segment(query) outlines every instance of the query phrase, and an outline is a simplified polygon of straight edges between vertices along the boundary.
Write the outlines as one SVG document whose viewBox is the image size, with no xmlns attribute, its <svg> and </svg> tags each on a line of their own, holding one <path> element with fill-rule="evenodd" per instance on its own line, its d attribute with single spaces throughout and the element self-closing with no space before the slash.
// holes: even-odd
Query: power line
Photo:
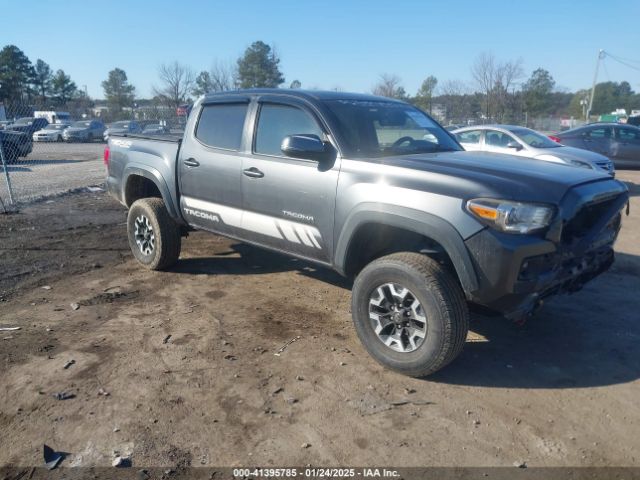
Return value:
<svg viewBox="0 0 640 480">
<path fill-rule="evenodd" d="M 606 55 L 613 60 L 627 67 L 637 71 L 640 71 L 640 66 L 633 65 L 624 61 L 617 57 L 610 54 L 611 53 L 606 52 Z"/>
<path fill-rule="evenodd" d="M 640 60 L 635 60 L 611 54 L 610 52 L 606 52 L 606 54 L 616 59 L 628 62 L 640 64 Z"/>
</svg>

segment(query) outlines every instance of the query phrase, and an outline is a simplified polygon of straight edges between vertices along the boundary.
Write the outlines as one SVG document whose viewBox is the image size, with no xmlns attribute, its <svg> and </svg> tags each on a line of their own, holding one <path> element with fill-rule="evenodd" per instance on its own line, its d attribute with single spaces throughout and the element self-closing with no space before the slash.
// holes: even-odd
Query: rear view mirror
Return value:
<svg viewBox="0 0 640 480">
<path fill-rule="evenodd" d="M 327 150 L 324 143 L 317 135 L 309 134 L 298 134 L 285 137 L 282 142 L 281 147 L 281 151 L 286 155 L 290 157 L 315 160 L 321 160 L 325 155 Z"/>
<path fill-rule="evenodd" d="M 517 151 L 521 150 L 523 148 L 522 145 L 515 141 L 511 141 L 507 144 L 507 148 L 511 148 L 516 150 Z"/>
</svg>

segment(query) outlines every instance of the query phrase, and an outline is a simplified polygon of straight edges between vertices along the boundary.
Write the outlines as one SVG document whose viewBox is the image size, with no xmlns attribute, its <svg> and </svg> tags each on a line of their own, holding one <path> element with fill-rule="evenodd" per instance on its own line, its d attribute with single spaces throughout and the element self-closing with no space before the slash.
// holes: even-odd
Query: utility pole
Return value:
<svg viewBox="0 0 640 480">
<path fill-rule="evenodd" d="M 600 61 L 605 58 L 606 52 L 601 48 L 598 53 L 598 57 L 597 59 L 593 82 L 590 96 L 589 105 L 585 117 L 585 121 L 588 123 L 589 118 L 592 108 L 593 101 L 595 88 L 597 80 L 598 73 Z"/>
</svg>

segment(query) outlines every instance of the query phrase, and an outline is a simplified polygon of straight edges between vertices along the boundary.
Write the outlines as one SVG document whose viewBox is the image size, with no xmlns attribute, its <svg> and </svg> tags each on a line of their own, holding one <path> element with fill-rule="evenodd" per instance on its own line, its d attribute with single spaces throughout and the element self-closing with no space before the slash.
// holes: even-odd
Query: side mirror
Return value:
<svg viewBox="0 0 640 480">
<path fill-rule="evenodd" d="M 324 143 L 317 135 L 309 134 L 298 134 L 285 137 L 282 142 L 281 147 L 281 151 L 287 156 L 297 158 L 316 160 L 321 160 L 325 155 L 327 150 Z"/>
<path fill-rule="evenodd" d="M 517 150 L 515 151 L 519 151 L 523 148 L 521 144 L 515 141 L 511 141 L 507 144 L 507 148 L 511 148 Z"/>
</svg>

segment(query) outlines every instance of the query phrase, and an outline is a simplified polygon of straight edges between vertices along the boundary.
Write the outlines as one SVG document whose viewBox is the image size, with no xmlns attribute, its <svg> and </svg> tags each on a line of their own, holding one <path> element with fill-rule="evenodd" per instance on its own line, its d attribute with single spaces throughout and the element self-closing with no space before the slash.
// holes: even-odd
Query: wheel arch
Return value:
<svg viewBox="0 0 640 480">
<path fill-rule="evenodd" d="M 182 224 L 184 222 L 181 217 L 168 187 L 160 172 L 154 168 L 144 165 L 129 164 L 124 171 L 121 197 L 128 208 L 138 199 L 148 197 L 160 197 L 164 202 L 168 212 L 173 219 Z"/>
<path fill-rule="evenodd" d="M 357 257 L 362 243 L 361 238 L 371 238 L 367 235 L 371 228 L 385 230 L 393 229 L 393 235 L 399 234 L 404 237 L 417 236 L 442 248 L 451 264 L 467 298 L 472 298 L 471 293 L 478 289 L 478 279 L 470 256 L 462 238 L 456 229 L 447 221 L 429 213 L 403 207 L 390 206 L 381 208 L 379 204 L 367 206 L 362 206 L 348 217 L 337 240 L 334 258 L 334 266 L 341 273 L 347 276 L 353 276 L 363 265 L 357 265 Z M 390 252 L 381 250 L 379 254 L 385 254 Z M 396 247 L 390 251 L 400 251 Z M 374 256 L 369 261 L 378 257 Z"/>
</svg>

